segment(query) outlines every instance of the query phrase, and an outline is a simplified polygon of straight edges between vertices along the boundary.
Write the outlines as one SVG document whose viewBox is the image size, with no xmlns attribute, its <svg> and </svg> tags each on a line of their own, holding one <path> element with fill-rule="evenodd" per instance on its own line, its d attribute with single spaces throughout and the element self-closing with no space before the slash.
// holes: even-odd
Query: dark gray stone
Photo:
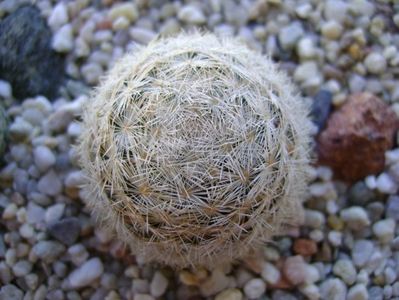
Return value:
<svg viewBox="0 0 399 300">
<path fill-rule="evenodd" d="M 22 300 L 23 298 L 23 292 L 14 285 L 10 284 L 3 286 L 0 291 L 0 300 Z"/>
<path fill-rule="evenodd" d="M 48 231 L 53 237 L 66 245 L 71 245 L 75 243 L 79 236 L 81 227 L 79 219 L 75 217 L 69 217 L 53 223 L 48 226 Z"/>
<path fill-rule="evenodd" d="M 19 8 L 13 13 L 7 16 L 0 24 L 0 78 L 7 80 L 12 84 L 14 96 L 20 99 L 37 95 L 43 95 L 50 99 L 57 95 L 59 87 L 63 80 L 64 74 L 64 61 L 63 57 L 52 50 L 51 45 L 52 32 L 48 27 L 45 20 L 41 17 L 40 12 L 34 5 L 28 5 Z"/>
<path fill-rule="evenodd" d="M 314 97 L 311 114 L 313 122 L 316 124 L 319 129 L 320 130 L 324 128 L 326 122 L 331 111 L 332 95 L 332 93 L 326 90 L 320 90 Z"/>
</svg>

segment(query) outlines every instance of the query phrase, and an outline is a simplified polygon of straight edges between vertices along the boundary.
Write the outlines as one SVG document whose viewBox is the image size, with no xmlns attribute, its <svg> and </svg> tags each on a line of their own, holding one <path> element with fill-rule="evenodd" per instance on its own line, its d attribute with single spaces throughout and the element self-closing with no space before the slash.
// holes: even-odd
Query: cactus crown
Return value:
<svg viewBox="0 0 399 300">
<path fill-rule="evenodd" d="M 83 114 L 84 128 L 79 147 L 82 166 L 90 180 L 87 186 L 92 194 L 90 203 L 99 219 L 107 226 L 115 229 L 119 237 L 128 243 L 136 253 L 146 258 L 178 267 L 193 265 L 211 266 L 240 256 L 280 232 L 281 225 L 295 221 L 300 213 L 300 199 L 304 189 L 306 168 L 308 161 L 308 132 L 307 111 L 286 76 L 278 71 L 270 59 L 253 52 L 234 39 L 221 39 L 209 34 L 197 34 L 183 34 L 173 38 L 156 40 L 146 47 L 128 55 L 115 65 L 93 96 Z"/>
</svg>

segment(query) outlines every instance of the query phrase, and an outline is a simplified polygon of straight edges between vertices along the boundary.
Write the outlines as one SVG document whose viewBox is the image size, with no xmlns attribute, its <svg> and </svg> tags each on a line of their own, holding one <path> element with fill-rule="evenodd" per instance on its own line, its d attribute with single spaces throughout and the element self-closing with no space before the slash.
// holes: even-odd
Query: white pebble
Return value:
<svg viewBox="0 0 399 300">
<path fill-rule="evenodd" d="M 205 23 L 206 22 L 206 18 L 202 11 L 200 9 L 193 5 L 185 5 L 179 10 L 178 15 L 178 19 L 184 22 L 191 24 L 200 25 Z"/>
<path fill-rule="evenodd" d="M 314 210 L 306 209 L 305 212 L 305 226 L 307 226 L 315 229 L 319 229 L 323 227 L 325 223 L 325 217 L 321 212 Z"/>
<path fill-rule="evenodd" d="M 340 280 L 335 278 L 331 278 L 326 280 L 321 284 L 320 289 L 321 299 L 326 300 L 344 300 L 346 299 L 347 289 L 346 285 Z"/>
<path fill-rule="evenodd" d="M 247 298 L 250 299 L 256 299 L 260 297 L 265 293 L 266 289 L 266 285 L 263 280 L 256 278 L 254 279 L 252 279 L 245 284 L 244 288 L 244 292 Z"/>
<path fill-rule="evenodd" d="M 215 297 L 215 300 L 242 300 L 243 298 L 242 292 L 240 290 L 236 289 L 227 289 L 220 293 Z"/>
<path fill-rule="evenodd" d="M 64 2 L 59 2 L 53 9 L 49 17 L 48 18 L 48 24 L 53 30 L 57 30 L 58 29 L 62 26 L 68 23 L 69 18 L 68 17 L 68 13 L 67 8 Z"/>
<path fill-rule="evenodd" d="M 125 17 L 130 22 L 134 22 L 138 19 L 139 15 L 139 12 L 136 5 L 135 4 L 130 2 L 125 2 L 127 3 L 119 3 L 114 5 L 109 11 L 109 17 L 113 20 L 117 19 L 119 17 Z"/>
<path fill-rule="evenodd" d="M 151 40 L 155 38 L 156 34 L 156 33 L 151 30 L 144 28 L 134 27 L 129 30 L 129 33 L 132 39 L 141 44 L 145 44 L 144 45 L 148 44 Z"/>
<path fill-rule="evenodd" d="M 300 292 L 306 296 L 308 300 L 319 300 L 320 298 L 320 291 L 318 287 L 314 284 L 304 284 L 299 287 Z"/>
<path fill-rule="evenodd" d="M 398 189 L 398 187 L 397 185 L 389 175 L 385 173 L 383 173 L 379 175 L 376 182 L 377 188 L 381 193 L 390 194 L 395 194 Z"/>
<path fill-rule="evenodd" d="M 6 81 L 2 80 L 0 80 L 0 97 L 2 97 L 8 99 L 12 97 L 12 88 L 10 83 Z"/>
<path fill-rule="evenodd" d="M 336 247 L 337 247 L 341 246 L 342 242 L 342 236 L 343 236 L 341 232 L 332 230 L 328 234 L 328 239 L 331 244 L 332 245 Z"/>
<path fill-rule="evenodd" d="M 166 277 L 159 271 L 157 271 L 154 276 L 152 280 L 150 285 L 150 289 L 151 295 L 155 297 L 159 297 L 163 295 L 164 294 L 166 290 L 168 285 L 168 281 Z"/>
<path fill-rule="evenodd" d="M 43 172 L 47 170 L 55 164 L 56 160 L 56 158 L 52 151 L 47 147 L 45 146 L 39 146 L 35 148 L 33 153 L 34 157 L 34 161 L 38 169 Z"/>
<path fill-rule="evenodd" d="M 67 24 L 63 26 L 55 33 L 53 37 L 52 46 L 55 51 L 59 52 L 64 53 L 68 52 L 72 50 L 74 45 L 73 34 L 73 29 L 71 24 Z"/>
<path fill-rule="evenodd" d="M 347 296 L 347 300 L 368 300 L 369 298 L 369 296 L 365 285 L 363 284 L 356 284 L 349 289 Z"/>
<path fill-rule="evenodd" d="M 68 174 L 65 180 L 65 186 L 68 187 L 79 187 L 83 184 L 85 183 L 85 177 L 83 172 L 79 170 L 80 171 L 73 171 Z"/>
<path fill-rule="evenodd" d="M 68 277 L 68 281 L 71 288 L 79 288 L 90 285 L 91 283 L 102 275 L 103 271 L 103 264 L 99 258 L 92 258 L 86 262 L 81 266 L 73 271 Z"/>
<path fill-rule="evenodd" d="M 312 5 L 309 3 L 305 3 L 300 5 L 295 9 L 295 11 L 298 16 L 299 17 L 304 19 L 308 17 L 312 11 Z"/>
<path fill-rule="evenodd" d="M 293 22 L 288 25 L 282 28 L 278 34 L 278 38 L 282 48 L 286 50 L 292 49 L 303 35 L 304 31 L 301 24 L 298 22 Z"/>
<path fill-rule="evenodd" d="M 321 29 L 322 35 L 328 39 L 334 40 L 339 38 L 341 36 L 343 29 L 342 25 L 337 22 L 333 20 L 330 20 L 322 25 Z"/>
<path fill-rule="evenodd" d="M 376 52 L 372 52 L 365 58 L 364 63 L 369 73 L 374 74 L 382 74 L 386 69 L 387 65 L 385 57 L 381 54 Z"/>
<path fill-rule="evenodd" d="M 340 0 L 329 0 L 325 2 L 324 9 L 324 15 L 327 20 L 335 20 L 340 23 L 342 23 L 345 19 L 348 8 L 348 4 L 344 1 Z"/>
<path fill-rule="evenodd" d="M 392 219 L 384 219 L 386 220 L 381 220 L 375 223 L 372 228 L 373 232 L 380 242 L 384 243 L 388 243 L 393 240 L 395 232 L 395 228 L 396 224 L 394 220 Z"/>
<path fill-rule="evenodd" d="M 58 203 L 48 207 L 45 213 L 45 222 L 48 224 L 60 220 L 64 212 L 65 206 L 65 204 L 63 203 Z"/>
<path fill-rule="evenodd" d="M 279 281 L 281 276 L 280 273 L 279 269 L 272 264 L 268 262 L 266 262 L 263 267 L 262 270 L 261 275 L 264 280 L 268 283 L 271 284 L 275 284 Z"/>
<path fill-rule="evenodd" d="M 333 269 L 333 273 L 338 276 L 348 285 L 352 285 L 356 280 L 356 270 L 352 262 L 348 259 L 340 259 L 334 264 Z"/>
<path fill-rule="evenodd" d="M 297 52 L 300 58 L 303 59 L 307 59 L 315 57 L 316 53 L 316 50 L 312 39 L 308 37 L 307 37 L 300 39 L 297 45 Z"/>
<path fill-rule="evenodd" d="M 342 210 L 340 214 L 342 220 L 346 222 L 347 226 L 351 229 L 355 230 L 359 230 L 369 225 L 370 225 L 370 220 L 365 209 L 363 207 L 357 206 L 353 206 Z"/>
<path fill-rule="evenodd" d="M 85 80 L 88 84 L 96 84 L 99 80 L 100 77 L 103 73 L 103 71 L 100 65 L 96 63 L 90 63 L 83 65 L 81 68 L 81 72 Z"/>
<path fill-rule="evenodd" d="M 368 240 L 356 240 L 352 249 L 352 255 L 353 263 L 358 267 L 363 267 L 368 261 L 372 254 L 374 250 L 374 246 L 372 242 Z"/>
<path fill-rule="evenodd" d="M 376 177 L 374 175 L 370 175 L 365 178 L 365 183 L 367 187 L 371 190 L 373 190 L 377 188 L 377 184 Z"/>
</svg>

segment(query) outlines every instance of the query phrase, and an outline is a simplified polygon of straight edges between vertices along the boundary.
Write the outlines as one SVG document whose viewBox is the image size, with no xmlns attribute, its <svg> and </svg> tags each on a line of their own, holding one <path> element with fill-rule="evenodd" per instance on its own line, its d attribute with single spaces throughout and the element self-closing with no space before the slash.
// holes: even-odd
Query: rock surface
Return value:
<svg viewBox="0 0 399 300">
<path fill-rule="evenodd" d="M 64 69 L 64 63 L 63 58 L 51 50 L 51 31 L 47 26 L 45 20 L 41 17 L 40 12 L 34 5 L 28 5 L 20 8 L 2 20 L 0 24 L 0 78 L 7 80 L 12 84 L 14 96 L 20 99 L 41 94 L 50 98 L 54 97 L 58 92 L 58 88 L 63 79 Z"/>
<path fill-rule="evenodd" d="M 399 120 L 392 110 L 380 99 L 368 93 L 363 93 L 350 96 L 347 102 L 338 110 L 333 113 L 328 121 L 326 129 L 318 136 L 318 151 L 320 163 L 330 166 L 334 171 L 334 175 L 338 178 L 350 182 L 356 181 L 370 174 L 379 173 L 384 169 L 385 157 L 384 153 L 392 147 L 394 143 L 394 135 L 399 127 Z"/>
</svg>

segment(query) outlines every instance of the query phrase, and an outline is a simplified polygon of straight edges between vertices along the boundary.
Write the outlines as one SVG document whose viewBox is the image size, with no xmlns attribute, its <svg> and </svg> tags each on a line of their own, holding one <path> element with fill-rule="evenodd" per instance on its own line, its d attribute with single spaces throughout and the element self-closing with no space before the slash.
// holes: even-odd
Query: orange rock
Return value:
<svg viewBox="0 0 399 300">
<path fill-rule="evenodd" d="M 383 171 L 385 160 L 385 152 L 393 147 L 395 134 L 399 127 L 399 121 L 396 115 L 385 102 L 379 98 L 369 93 L 362 93 L 351 95 L 341 108 L 331 114 L 325 130 L 321 132 L 317 139 L 318 143 L 317 147 L 319 158 L 319 163 L 330 166 L 334 171 L 334 176 L 339 179 L 349 182 L 354 182 L 359 180 L 370 174 L 375 174 Z"/>
<path fill-rule="evenodd" d="M 293 246 L 293 249 L 296 254 L 299 254 L 305 256 L 310 256 L 316 253 L 317 251 L 317 245 L 315 241 L 308 239 L 296 239 Z"/>
</svg>

